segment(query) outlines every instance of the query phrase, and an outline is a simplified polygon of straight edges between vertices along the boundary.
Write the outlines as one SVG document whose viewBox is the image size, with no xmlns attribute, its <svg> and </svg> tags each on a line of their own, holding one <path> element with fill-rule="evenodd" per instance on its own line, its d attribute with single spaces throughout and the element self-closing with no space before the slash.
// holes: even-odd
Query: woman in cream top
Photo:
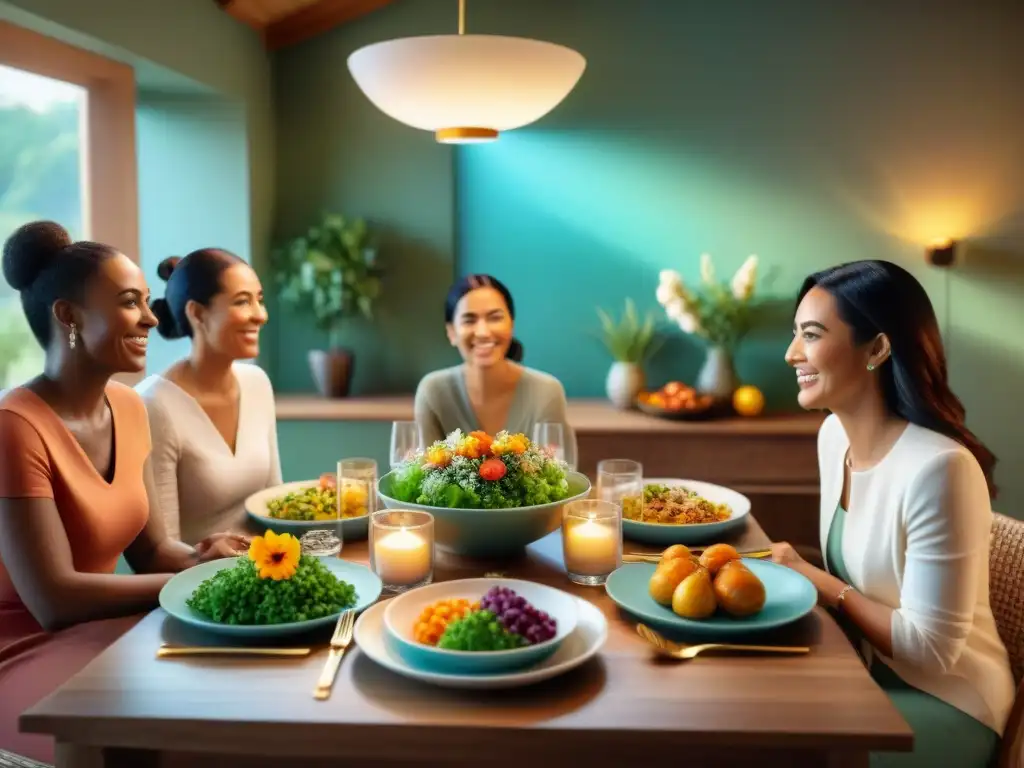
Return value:
<svg viewBox="0 0 1024 768">
<path fill-rule="evenodd" d="M 166 338 L 190 337 L 192 342 L 190 355 L 162 374 L 149 377 L 137 387 L 148 409 L 153 442 L 152 456 L 154 513 L 160 513 L 170 534 L 189 544 L 202 539 L 212 530 L 248 530 L 244 501 L 251 494 L 282 483 L 277 439 L 274 394 L 268 377 L 258 366 L 237 361 L 255 358 L 259 352 L 259 333 L 267 318 L 260 281 L 250 266 L 236 256 L 220 249 L 201 249 L 181 259 L 167 259 L 158 272 L 167 283 L 166 296 L 152 303 L 159 322 L 158 331 Z"/>
<path fill-rule="evenodd" d="M 421 380 L 415 395 L 415 417 L 425 446 L 442 439 L 457 428 L 466 431 L 482 430 L 491 434 L 504 430 L 523 433 L 532 440 L 534 426 L 547 422 L 562 424 L 565 460 L 570 467 L 575 467 L 577 460 L 576 436 L 568 423 L 565 391 L 554 376 L 519 365 L 523 352 L 522 345 L 513 337 L 515 306 L 509 289 L 495 278 L 487 275 L 470 275 L 455 283 L 449 291 L 445 306 L 445 326 L 449 342 L 457 348 L 464 361 L 461 365 L 432 372 Z"/>
<path fill-rule="evenodd" d="M 787 361 L 796 369 L 801 407 L 832 411 L 819 431 L 818 449 L 821 479 L 820 535 L 826 570 L 809 565 L 786 542 L 774 545 L 772 558 L 806 575 L 818 589 L 820 603 L 839 612 L 841 620 L 862 643 L 871 672 L 916 733 L 913 753 L 874 754 L 871 765 L 983 768 L 996 752 L 1016 694 L 1007 652 L 999 636 L 989 603 L 989 540 L 992 517 L 990 498 L 994 457 L 964 425 L 964 408 L 948 387 L 941 335 L 925 289 L 905 270 L 888 262 L 866 260 L 812 274 L 801 289 Z"/>
</svg>

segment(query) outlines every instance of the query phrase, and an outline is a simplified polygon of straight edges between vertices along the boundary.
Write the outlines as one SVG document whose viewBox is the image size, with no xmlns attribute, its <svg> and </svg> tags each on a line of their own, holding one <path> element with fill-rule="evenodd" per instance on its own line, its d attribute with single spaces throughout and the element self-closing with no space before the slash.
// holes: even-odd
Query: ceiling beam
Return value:
<svg viewBox="0 0 1024 768">
<path fill-rule="evenodd" d="M 394 0 L 319 0 L 319 1 L 290 15 L 269 24 L 264 31 L 265 46 L 269 49 L 274 50 L 312 38 L 342 24 L 349 22 L 390 4 Z"/>
<path fill-rule="evenodd" d="M 236 0 L 214 0 L 215 4 L 220 8 L 236 19 L 259 31 L 263 30 L 264 24 L 264 20 L 259 13 L 244 3 Z"/>
</svg>

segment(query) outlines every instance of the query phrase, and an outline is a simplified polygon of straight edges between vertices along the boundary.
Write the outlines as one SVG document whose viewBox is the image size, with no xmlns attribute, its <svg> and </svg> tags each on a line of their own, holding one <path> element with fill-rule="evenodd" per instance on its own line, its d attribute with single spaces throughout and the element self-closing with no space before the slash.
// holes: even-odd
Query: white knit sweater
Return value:
<svg viewBox="0 0 1024 768">
<path fill-rule="evenodd" d="M 935 696 L 1002 733 L 1013 703 L 1015 690 L 1006 649 L 999 637 L 989 602 L 989 546 L 992 512 L 984 474 L 972 454 L 957 442 L 930 430 L 910 424 L 883 460 L 868 470 L 853 472 L 843 538 L 843 556 L 853 587 L 869 598 L 893 608 L 892 631 L 893 659 L 874 653 L 910 685 Z M 819 432 L 818 447 L 821 482 L 820 539 L 825 552 L 831 522 L 841 498 L 848 438 L 837 416 L 827 417 Z"/>
</svg>

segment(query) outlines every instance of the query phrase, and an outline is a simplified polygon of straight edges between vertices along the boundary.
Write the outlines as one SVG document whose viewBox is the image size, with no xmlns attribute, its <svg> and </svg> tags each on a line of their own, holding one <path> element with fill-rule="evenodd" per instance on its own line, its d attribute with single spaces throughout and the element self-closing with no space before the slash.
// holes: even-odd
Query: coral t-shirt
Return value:
<svg viewBox="0 0 1024 768">
<path fill-rule="evenodd" d="M 0 398 L 0 498 L 32 498 L 53 499 L 65 529 L 77 572 L 114 573 L 119 556 L 145 528 L 149 513 L 143 470 L 151 448 L 148 421 L 142 400 L 132 389 L 113 382 L 105 390 L 112 416 L 114 448 L 112 482 L 101 476 L 59 416 L 37 394 L 20 387 Z M 44 631 L 23 603 L 0 558 L 0 708 L 0 748 L 47 763 L 54 761 L 54 744 L 51 736 L 20 732 L 18 717 L 78 672 L 143 616 L 137 615 L 82 623 L 51 633 Z"/>
<path fill-rule="evenodd" d="M 0 401 L 0 498 L 53 498 L 65 529 L 77 572 L 113 574 L 119 557 L 145 527 L 150 509 L 144 482 L 144 466 L 150 451 L 150 434 L 145 406 L 139 396 L 130 388 L 112 381 L 105 390 L 113 421 L 113 475 L 111 483 L 101 476 L 62 419 L 37 395 L 24 387 L 11 390 Z M 24 606 L 0 556 L 0 664 L 5 660 L 6 648 L 26 634 L 42 630 Z"/>
</svg>

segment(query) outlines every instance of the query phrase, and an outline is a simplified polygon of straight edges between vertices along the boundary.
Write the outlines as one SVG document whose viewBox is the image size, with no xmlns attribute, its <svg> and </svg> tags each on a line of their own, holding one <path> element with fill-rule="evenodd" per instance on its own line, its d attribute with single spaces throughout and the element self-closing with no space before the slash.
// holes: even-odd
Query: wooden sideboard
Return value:
<svg viewBox="0 0 1024 768">
<path fill-rule="evenodd" d="M 707 481 L 731 487 L 749 496 L 758 520 L 772 540 L 785 540 L 810 547 L 818 547 L 818 514 L 819 480 L 815 437 L 824 415 L 815 412 L 697 421 L 673 421 L 655 418 L 636 411 L 620 411 L 604 400 L 570 399 L 567 417 L 577 434 L 580 471 L 593 476 L 598 461 L 604 458 L 629 458 L 641 462 L 648 477 L 678 477 Z M 329 400 L 317 397 L 282 395 L 277 400 L 277 418 L 283 421 L 389 421 L 413 419 L 412 396 L 367 397 Z"/>
</svg>

